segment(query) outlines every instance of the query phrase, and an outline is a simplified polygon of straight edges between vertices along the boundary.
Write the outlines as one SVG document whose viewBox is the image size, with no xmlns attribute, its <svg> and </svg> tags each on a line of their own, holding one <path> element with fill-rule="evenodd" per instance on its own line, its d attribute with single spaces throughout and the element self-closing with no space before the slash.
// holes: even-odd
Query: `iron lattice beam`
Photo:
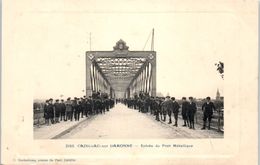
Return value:
<svg viewBox="0 0 260 165">
<path fill-rule="evenodd" d="M 150 62 L 154 68 L 150 74 L 154 73 L 152 76 L 156 76 L 156 69 L 155 71 L 156 63 L 156 51 L 128 51 L 128 47 L 124 41 L 121 40 L 117 42 L 115 48 L 114 46 L 114 51 L 90 51 L 86 52 L 87 78 L 87 90 L 88 94 L 92 89 L 89 88 L 88 81 L 88 75 L 89 71 L 88 67 L 91 63 L 94 64 L 105 80 L 110 86 L 115 93 L 116 91 L 121 93 L 125 91 L 129 91 L 129 87 L 133 91 L 134 91 L 142 85 L 141 83 L 147 82 L 151 76 L 147 76 L 142 75 L 142 81 L 139 82 L 139 84 L 135 84 L 140 77 L 142 72 Z M 156 90 L 156 86 L 151 87 L 154 96 Z M 150 80 L 156 81 L 156 79 L 154 78 Z M 154 81 L 153 84 L 157 85 Z"/>
</svg>

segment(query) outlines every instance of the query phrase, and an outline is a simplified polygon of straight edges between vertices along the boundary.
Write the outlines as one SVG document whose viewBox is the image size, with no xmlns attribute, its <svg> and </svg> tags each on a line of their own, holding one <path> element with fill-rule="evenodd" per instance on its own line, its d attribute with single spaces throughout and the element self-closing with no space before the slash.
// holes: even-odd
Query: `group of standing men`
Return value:
<svg viewBox="0 0 260 165">
<path fill-rule="evenodd" d="M 44 113 L 45 123 L 48 125 L 58 123 L 61 121 L 73 121 L 73 119 L 78 122 L 80 118 L 87 117 L 90 115 L 103 114 L 114 106 L 114 99 L 109 98 L 108 94 L 99 92 L 93 92 L 92 96 L 80 98 L 74 97 L 73 101 L 69 96 L 66 101 L 57 99 L 54 104 L 52 98 L 47 100 L 44 106 Z M 151 114 L 155 115 L 155 119 L 158 121 L 166 121 L 167 114 L 169 119 L 168 125 L 172 123 L 172 114 L 175 121 L 174 126 L 178 127 L 178 117 L 180 107 L 181 109 L 181 114 L 184 121 L 183 126 L 191 129 L 195 129 L 194 122 L 194 118 L 197 110 L 197 106 L 194 101 L 193 97 L 189 97 L 187 102 L 186 97 L 182 97 L 181 107 L 174 97 L 167 96 L 166 98 L 162 97 L 151 97 L 147 94 L 141 92 L 138 97 L 136 94 L 135 97 L 127 99 L 117 99 L 116 102 L 122 102 L 130 108 L 138 109 L 140 113 L 141 112 L 145 113 L 150 110 Z M 210 97 L 206 97 L 206 102 L 202 105 L 203 117 L 203 125 L 202 129 L 206 129 L 206 125 L 208 122 L 208 129 L 210 129 L 211 119 L 213 114 L 213 110 L 216 109 L 213 102 L 212 103 Z"/>
<path fill-rule="evenodd" d="M 189 97 L 189 103 L 184 96 L 182 99 L 182 105 L 180 106 L 178 102 L 174 99 L 176 98 L 174 97 L 167 96 L 166 98 L 156 99 L 153 102 L 152 100 L 152 104 L 151 109 L 154 109 L 155 114 L 157 122 L 158 121 L 160 121 L 160 117 L 158 116 L 161 116 L 161 120 L 165 122 L 166 120 L 166 116 L 168 115 L 169 120 L 168 124 L 171 124 L 172 122 L 172 114 L 173 116 L 175 121 L 173 126 L 179 127 L 178 126 L 178 120 L 179 110 L 181 107 L 181 112 L 184 122 L 184 127 L 188 126 L 191 129 L 195 129 L 194 122 L 194 117 L 197 110 L 197 108 L 196 104 L 193 100 L 193 97 Z M 153 108 L 155 105 L 156 109 Z"/>
<path fill-rule="evenodd" d="M 81 116 L 82 119 L 85 115 L 86 118 L 89 115 L 103 114 L 114 106 L 114 100 L 109 98 L 107 94 L 98 92 L 93 92 L 92 96 L 90 96 L 87 99 L 85 95 L 81 98 L 74 97 L 73 101 L 70 97 L 65 101 L 65 103 L 63 99 L 59 100 L 60 99 L 56 99 L 54 104 L 52 98 L 47 100 L 44 106 L 44 113 L 45 123 L 48 125 L 58 123 L 61 121 L 69 121 L 67 120 L 73 121 L 73 119 L 78 122 Z"/>
<path fill-rule="evenodd" d="M 166 121 L 166 116 L 168 115 L 169 120 L 168 124 L 172 124 L 172 115 L 173 115 L 175 122 L 174 121 L 174 126 L 178 127 L 178 121 L 179 109 L 181 109 L 181 115 L 184 121 L 183 127 L 187 127 L 191 129 L 195 129 L 194 122 L 195 115 L 197 111 L 197 106 L 193 98 L 194 97 L 189 97 L 187 102 L 186 96 L 182 98 L 181 105 L 176 101 L 174 97 L 167 96 L 166 98 L 162 97 L 151 97 L 148 95 L 139 94 L 139 97 L 135 96 L 134 98 L 125 99 L 124 102 L 129 108 L 133 108 L 145 113 L 150 109 L 151 114 L 155 115 L 155 119 L 158 121 Z M 203 127 L 200 129 L 205 129 L 206 127 L 207 121 L 208 123 L 208 129 L 210 129 L 211 119 L 213 114 L 213 110 L 215 110 L 215 107 L 213 101 L 212 103 L 210 97 L 206 97 L 206 102 L 202 105 L 203 117 Z"/>
<path fill-rule="evenodd" d="M 186 100 L 186 96 L 182 98 L 181 110 L 181 114 L 184 121 L 184 122 L 183 126 L 186 127 L 186 126 L 190 128 L 191 129 L 195 129 L 194 122 L 194 118 L 197 111 L 197 106 L 195 102 L 194 101 L 193 97 L 189 97 L 188 99 L 189 101 Z M 172 123 L 171 116 L 172 112 L 173 113 L 175 121 L 175 122 L 174 126 L 178 127 L 178 116 L 180 105 L 176 102 L 174 97 L 170 98 L 168 95 L 163 103 L 162 101 L 162 109 L 164 116 L 164 122 L 165 120 L 166 112 L 168 113 L 169 119 L 169 124 Z M 210 129 L 211 119 L 212 119 L 213 111 L 214 110 L 216 109 L 213 102 L 212 103 L 210 97 L 208 97 L 207 96 L 206 101 L 202 106 L 203 116 L 203 127 L 200 129 L 206 129 L 206 125 L 208 121 L 208 129 Z M 158 120 L 158 117 L 155 118 Z"/>
</svg>

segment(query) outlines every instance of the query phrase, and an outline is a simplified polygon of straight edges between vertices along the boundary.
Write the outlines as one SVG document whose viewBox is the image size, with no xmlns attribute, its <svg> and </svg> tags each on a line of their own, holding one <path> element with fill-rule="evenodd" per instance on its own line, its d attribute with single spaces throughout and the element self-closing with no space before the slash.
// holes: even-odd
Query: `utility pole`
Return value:
<svg viewBox="0 0 260 165">
<path fill-rule="evenodd" d="M 151 51 L 154 51 L 154 27 L 152 30 L 152 34 L 151 47 Z"/>
<path fill-rule="evenodd" d="M 91 33 L 90 31 L 89 38 L 89 48 L 91 52 Z"/>
</svg>

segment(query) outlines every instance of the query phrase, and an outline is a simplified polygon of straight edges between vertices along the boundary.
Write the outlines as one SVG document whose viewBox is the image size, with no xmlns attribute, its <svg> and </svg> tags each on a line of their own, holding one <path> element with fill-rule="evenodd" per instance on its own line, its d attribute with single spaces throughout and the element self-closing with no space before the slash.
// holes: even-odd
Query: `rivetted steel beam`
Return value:
<svg viewBox="0 0 260 165">
<path fill-rule="evenodd" d="M 129 93 L 138 92 L 141 88 L 146 91 L 150 93 L 150 87 L 154 91 L 156 87 L 152 81 L 155 82 L 154 75 L 156 76 L 156 65 L 152 64 L 156 62 L 156 51 L 129 51 L 128 47 L 124 41 L 120 40 L 116 43 L 113 51 L 86 51 L 86 67 L 87 65 L 86 73 L 87 77 L 86 90 L 87 93 L 90 93 L 91 85 L 93 86 L 98 83 L 98 88 L 104 90 L 105 86 L 103 82 L 104 81 L 111 87 L 115 85 L 121 89 L 113 89 L 113 91 L 119 93 L 120 97 L 121 97 L 122 92 L 126 91 L 129 97 Z M 88 75 L 91 74 L 90 67 L 92 63 L 96 70 L 92 72 L 98 72 L 98 76 L 93 76 L 91 81 L 91 76 Z M 145 73 L 144 68 L 146 68 L 146 72 Z M 149 66 L 149 68 L 147 68 L 147 64 Z M 123 82 L 119 82 L 120 79 Z M 148 64 L 151 63 L 151 65 Z"/>
<path fill-rule="evenodd" d="M 100 73 L 101 75 L 107 83 L 111 86 L 110 82 L 109 82 L 104 74 L 100 68 L 94 60 L 93 63 L 97 69 Z"/>
<path fill-rule="evenodd" d="M 151 54 L 153 54 L 156 52 L 154 51 L 115 51 L 117 52 L 113 51 L 87 51 L 86 54 L 88 56 L 93 56 L 95 58 L 115 58 L 113 57 L 122 58 L 149 58 L 147 57 Z"/>
</svg>

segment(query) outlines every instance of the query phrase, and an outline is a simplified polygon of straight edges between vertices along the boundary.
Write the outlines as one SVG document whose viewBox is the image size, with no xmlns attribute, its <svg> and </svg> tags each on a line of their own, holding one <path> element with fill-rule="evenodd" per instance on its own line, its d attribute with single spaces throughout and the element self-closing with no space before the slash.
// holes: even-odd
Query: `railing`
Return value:
<svg viewBox="0 0 260 165">
<path fill-rule="evenodd" d="M 33 125 L 35 126 L 39 126 L 45 123 L 44 115 L 44 111 L 43 108 L 36 108 L 38 109 L 34 109 L 33 119 L 34 119 Z"/>
<path fill-rule="evenodd" d="M 224 109 L 222 108 L 220 109 L 218 109 L 218 131 L 223 131 L 224 133 Z"/>
<path fill-rule="evenodd" d="M 213 115 L 211 121 L 211 128 L 212 128 L 218 131 L 223 132 L 224 132 L 224 109 L 222 108 L 220 108 L 216 110 L 213 113 Z M 195 123 L 201 125 L 202 127 L 203 123 L 203 112 L 201 108 L 202 107 L 198 107 L 197 111 L 195 115 Z"/>
</svg>

